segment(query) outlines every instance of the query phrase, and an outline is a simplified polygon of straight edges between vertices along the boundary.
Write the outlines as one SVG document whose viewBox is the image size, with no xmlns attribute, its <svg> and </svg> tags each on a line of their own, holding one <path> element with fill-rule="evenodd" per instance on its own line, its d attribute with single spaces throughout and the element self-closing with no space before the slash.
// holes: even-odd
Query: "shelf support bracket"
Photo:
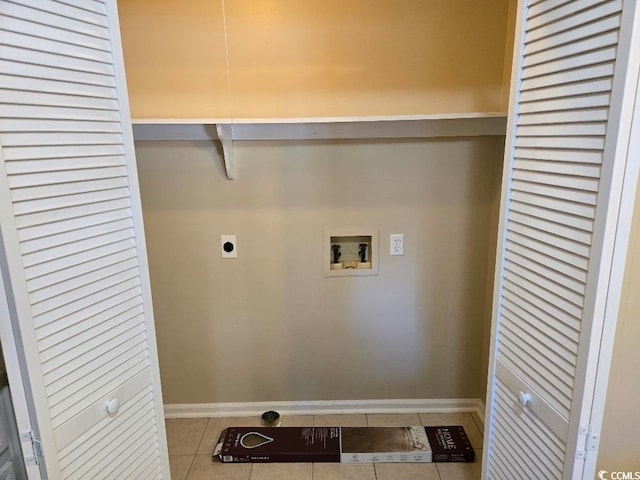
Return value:
<svg viewBox="0 0 640 480">
<path fill-rule="evenodd" d="M 216 127 L 218 138 L 222 145 L 225 169 L 227 178 L 232 181 L 235 177 L 235 166 L 233 160 L 233 125 L 229 124 L 217 124 Z"/>
</svg>

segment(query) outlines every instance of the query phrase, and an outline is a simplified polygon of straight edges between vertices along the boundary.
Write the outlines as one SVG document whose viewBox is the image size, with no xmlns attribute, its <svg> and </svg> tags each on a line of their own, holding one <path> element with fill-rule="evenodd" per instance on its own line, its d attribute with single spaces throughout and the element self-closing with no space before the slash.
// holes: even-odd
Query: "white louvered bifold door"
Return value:
<svg viewBox="0 0 640 480">
<path fill-rule="evenodd" d="M 616 177 L 616 140 L 625 69 L 629 46 L 624 44 L 626 19 L 632 16 L 636 3 L 618 0 L 533 0 L 520 2 L 506 149 L 500 227 L 500 245 L 497 269 L 487 415 L 489 427 L 485 442 L 484 478 L 544 480 L 581 477 L 589 424 L 583 424 L 589 396 L 586 386 L 591 381 L 597 344 L 598 302 L 606 288 L 599 276 L 606 252 L 605 239 L 616 229 L 609 199 Z"/>
<path fill-rule="evenodd" d="M 81 0 L 0 0 L 0 151 L 3 169 L 0 179 L 0 209 L 6 282 L 11 286 L 13 307 L 19 327 L 47 473 L 51 479 L 146 479 L 169 478 L 165 433 L 141 212 L 115 1 Z"/>
</svg>

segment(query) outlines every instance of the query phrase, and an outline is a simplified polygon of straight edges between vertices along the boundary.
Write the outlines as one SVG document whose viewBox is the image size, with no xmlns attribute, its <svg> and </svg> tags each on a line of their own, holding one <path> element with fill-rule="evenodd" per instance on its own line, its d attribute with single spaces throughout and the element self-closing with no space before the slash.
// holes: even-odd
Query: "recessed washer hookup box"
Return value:
<svg viewBox="0 0 640 480">
<path fill-rule="evenodd" d="M 244 462 L 330 462 L 353 463 L 426 463 L 434 461 L 455 462 L 474 462 L 474 453 L 462 427 L 458 426 L 446 427 L 420 427 L 230 427 L 222 432 L 212 455 L 225 463 Z"/>
</svg>

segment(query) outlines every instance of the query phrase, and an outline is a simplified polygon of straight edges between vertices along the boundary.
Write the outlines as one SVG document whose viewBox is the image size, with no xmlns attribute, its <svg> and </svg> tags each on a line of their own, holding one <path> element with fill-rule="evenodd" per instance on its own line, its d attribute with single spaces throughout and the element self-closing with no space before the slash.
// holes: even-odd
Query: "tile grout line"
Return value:
<svg viewBox="0 0 640 480">
<path fill-rule="evenodd" d="M 200 438 L 196 447 L 195 455 L 197 455 L 200 449 L 201 444 L 204 438 L 206 432 L 209 426 L 210 421 L 211 423 L 211 418 L 207 418 L 207 421 L 203 430 L 200 436 Z"/>
<path fill-rule="evenodd" d="M 470 411 L 470 414 L 472 418 L 474 423 L 480 432 L 481 432 L 483 440 L 484 442 L 484 423 L 482 427 L 480 427 L 479 420 L 479 418 L 477 422 L 475 417 Z"/>
<path fill-rule="evenodd" d="M 196 457 L 196 455 L 193 455 L 191 461 L 190 465 L 189 463 L 189 467 L 187 470 L 186 474 L 184 478 L 185 480 L 188 479 L 191 469 L 195 461 Z"/>
</svg>

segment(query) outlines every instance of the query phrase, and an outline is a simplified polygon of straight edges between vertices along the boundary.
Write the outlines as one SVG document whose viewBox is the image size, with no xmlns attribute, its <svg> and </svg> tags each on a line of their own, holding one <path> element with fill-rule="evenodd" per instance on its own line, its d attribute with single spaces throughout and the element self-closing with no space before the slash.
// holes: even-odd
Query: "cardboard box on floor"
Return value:
<svg viewBox="0 0 640 480">
<path fill-rule="evenodd" d="M 418 463 L 441 462 L 473 462 L 475 458 L 474 452 L 462 426 L 415 427 L 229 427 L 223 431 L 213 452 L 213 457 L 225 463 L 248 462 L 330 462 L 353 463 Z"/>
</svg>

